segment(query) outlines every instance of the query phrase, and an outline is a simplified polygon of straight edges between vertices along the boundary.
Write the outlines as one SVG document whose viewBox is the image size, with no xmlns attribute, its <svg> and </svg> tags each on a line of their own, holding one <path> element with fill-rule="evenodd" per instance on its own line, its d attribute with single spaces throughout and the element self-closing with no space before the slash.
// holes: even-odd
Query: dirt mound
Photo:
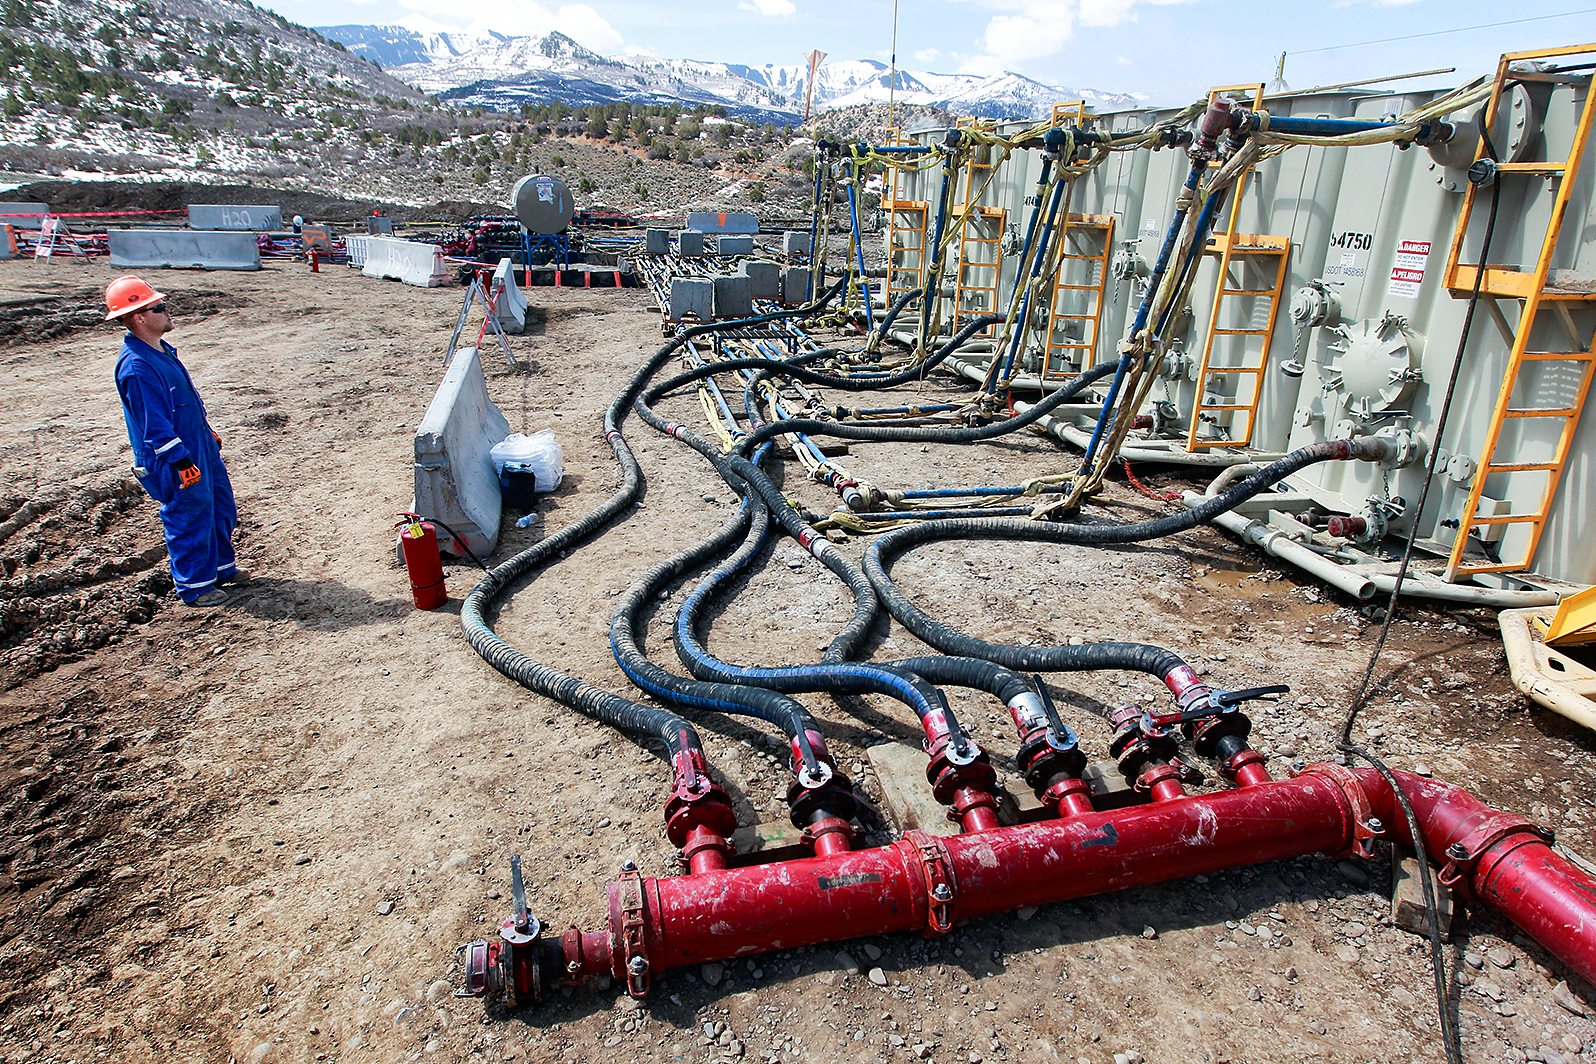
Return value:
<svg viewBox="0 0 1596 1064">
<path fill-rule="evenodd" d="M 24 294 L 0 303 L 0 348 L 33 344 L 58 338 L 85 329 L 110 328 L 104 325 L 105 307 L 102 288 L 76 288 L 57 294 Z M 246 306 L 249 300 L 237 293 L 206 289 L 189 289 L 162 283 L 175 314 L 189 321 L 203 320 L 223 309 Z"/>
<path fill-rule="evenodd" d="M 164 564 L 166 552 L 157 524 L 143 510 L 148 501 L 136 481 L 127 479 L 54 496 L 0 500 L 0 614 L 0 671 L 21 680 L 118 641 L 130 625 L 148 621 L 172 585 Z"/>
</svg>

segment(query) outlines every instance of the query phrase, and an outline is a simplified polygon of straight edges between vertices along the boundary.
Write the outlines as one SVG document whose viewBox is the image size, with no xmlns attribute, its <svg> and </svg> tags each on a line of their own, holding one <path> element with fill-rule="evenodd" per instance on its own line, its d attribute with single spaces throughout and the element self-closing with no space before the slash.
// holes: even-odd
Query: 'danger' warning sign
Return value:
<svg viewBox="0 0 1596 1064">
<path fill-rule="evenodd" d="M 1425 273 L 1426 264 L 1432 245 L 1430 241 L 1402 240 L 1397 247 L 1387 289 L 1387 295 L 1408 298 L 1416 298 Z"/>
</svg>

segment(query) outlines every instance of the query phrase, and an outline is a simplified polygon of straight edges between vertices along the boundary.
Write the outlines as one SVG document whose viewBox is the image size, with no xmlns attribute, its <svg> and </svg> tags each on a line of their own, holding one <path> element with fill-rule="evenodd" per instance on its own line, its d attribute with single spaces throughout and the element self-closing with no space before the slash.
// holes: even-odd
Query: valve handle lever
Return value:
<svg viewBox="0 0 1596 1064">
<path fill-rule="evenodd" d="M 1199 700 L 1188 709 L 1162 714 L 1144 713 L 1142 723 L 1143 731 L 1220 715 L 1238 709 L 1242 703 L 1255 700 L 1278 701 L 1278 696 L 1289 693 L 1290 687 L 1284 683 L 1237 690 L 1213 689 L 1207 699 Z"/>
<path fill-rule="evenodd" d="M 530 921 L 526 898 L 520 855 L 512 855 L 510 860 L 511 872 L 511 885 L 514 925 L 517 931 L 525 933 L 529 927 Z"/>
<path fill-rule="evenodd" d="M 1074 738 L 1073 732 L 1065 725 L 1049 692 L 1040 674 L 1032 674 L 1033 687 L 1042 703 L 1043 711 L 1053 735 L 1059 742 L 1073 744 Z"/>
<path fill-rule="evenodd" d="M 1256 700 L 1277 701 L 1279 696 L 1290 692 L 1289 686 L 1284 684 L 1276 684 L 1237 690 L 1215 689 L 1210 696 L 1210 703 L 1218 707 L 1227 708 L 1239 706 L 1243 702 Z"/>
</svg>

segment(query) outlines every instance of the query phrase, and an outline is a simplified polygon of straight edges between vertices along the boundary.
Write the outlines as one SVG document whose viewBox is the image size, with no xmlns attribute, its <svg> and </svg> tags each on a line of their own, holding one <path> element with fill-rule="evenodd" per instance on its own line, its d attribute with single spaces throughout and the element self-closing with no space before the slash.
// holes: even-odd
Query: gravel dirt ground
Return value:
<svg viewBox="0 0 1596 1064">
<path fill-rule="evenodd" d="M 155 508 L 128 480 L 129 450 L 111 377 L 120 331 L 97 322 L 106 264 L 0 262 L 0 992 L 0 1061 L 285 1061 L 449 1059 L 759 1061 L 1440 1061 L 1426 944 L 1389 924 L 1388 865 L 1312 857 L 974 921 L 940 940 L 887 936 L 663 975 L 646 1003 L 596 985 L 504 1018 L 451 995 L 457 944 L 491 934 L 508 907 L 507 856 L 523 854 L 534 911 L 552 927 L 600 925 L 604 883 L 627 858 L 652 875 L 674 868 L 660 813 L 668 775 L 641 745 L 509 683 L 467 648 L 456 615 L 473 570 L 451 566 L 449 607 L 418 613 L 393 558 L 393 515 L 411 502 L 411 434 L 433 389 L 461 295 L 277 263 L 255 274 L 160 273 L 178 317 L 174 336 L 220 431 L 243 514 L 237 546 L 258 580 L 224 610 L 186 611 L 171 596 Z M 1354 605 L 1207 529 L 1120 552 L 969 543 L 918 550 L 896 567 L 901 584 L 949 624 L 1008 642 L 1127 637 L 1170 645 L 1229 687 L 1285 681 L 1293 695 L 1258 715 L 1254 737 L 1278 771 L 1293 757 L 1325 760 L 1377 629 Z M 1548 826 L 1575 853 L 1596 853 L 1589 797 L 1596 779 L 1592 737 L 1513 693 L 1490 615 L 1414 609 L 1397 623 L 1361 733 L 1397 767 L 1429 771 Z M 619 480 L 597 424 L 604 405 L 661 335 L 646 291 L 533 289 L 537 325 L 513 344 L 532 372 L 514 375 L 489 356 L 489 388 L 516 431 L 553 427 L 566 447 L 566 483 L 540 504 L 540 526 L 505 529 L 500 557 L 589 511 Z M 650 482 L 646 502 L 603 538 L 520 589 L 499 616 L 499 633 L 543 660 L 616 691 L 628 690 L 604 638 L 614 596 L 659 558 L 708 534 L 734 500 L 695 455 L 632 421 L 627 428 Z M 1469 914 L 1449 948 L 1453 1001 L 1469 1061 L 1576 1061 L 1596 1036 L 1590 988 L 1493 915 Z M 793 544 L 779 544 L 716 622 L 711 645 L 733 660 L 812 661 L 850 608 L 841 588 Z M 1070 462 L 1049 438 L 1028 436 L 962 451 L 855 445 L 849 467 L 887 484 L 1009 481 Z M 782 820 L 780 744 L 742 722 L 702 720 L 709 758 L 745 822 Z M 806 697 L 872 811 L 882 796 L 863 751 L 879 741 L 916 742 L 914 720 L 891 702 Z M 953 705 L 1011 775 L 1012 728 L 992 701 L 954 692 Z M 1063 677 L 1076 704 L 1160 697 L 1142 677 Z M 1114 483 L 1103 506 L 1124 518 L 1160 505 Z M 1094 757 L 1105 756 L 1107 729 L 1085 713 L 1073 720 Z M 912 654 L 918 643 L 898 627 L 879 635 L 877 657 Z M 669 666 L 667 599 L 654 616 L 648 643 Z M 828 507 L 788 464 L 788 491 Z M 665 406 L 684 421 L 697 417 L 690 396 Z M 1141 470 L 1158 487 L 1180 484 L 1179 474 Z"/>
</svg>

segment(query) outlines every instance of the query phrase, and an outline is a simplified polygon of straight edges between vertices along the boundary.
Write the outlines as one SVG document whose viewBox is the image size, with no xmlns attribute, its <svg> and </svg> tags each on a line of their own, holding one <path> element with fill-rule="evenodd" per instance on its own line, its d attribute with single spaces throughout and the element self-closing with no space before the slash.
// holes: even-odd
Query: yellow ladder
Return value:
<svg viewBox="0 0 1596 1064">
<path fill-rule="evenodd" d="M 903 292 L 923 290 L 927 255 L 929 205 L 925 202 L 894 199 L 888 208 L 887 248 L 885 297 L 889 307 Z"/>
<path fill-rule="evenodd" d="M 952 325 L 955 333 L 973 317 L 993 312 L 998 303 L 999 278 L 1002 252 L 1001 245 L 1007 211 L 1002 208 L 968 208 L 969 214 L 960 234 L 960 245 Z M 987 337 L 994 335 L 996 325 L 989 325 L 975 335 Z"/>
<path fill-rule="evenodd" d="M 1445 285 L 1454 296 L 1469 296 L 1478 280 L 1481 298 L 1521 300 L 1522 305 L 1501 386 L 1476 472 L 1461 514 L 1447 567 L 1447 579 L 1455 581 L 1475 574 L 1524 570 L 1531 566 L 1554 501 L 1596 367 L 1596 336 L 1581 336 L 1569 305 L 1596 302 L 1596 292 L 1561 290 L 1549 283 L 1551 264 L 1572 192 L 1596 117 L 1596 95 L 1588 87 L 1566 160 L 1560 161 L 1496 163 L 1497 180 L 1519 173 L 1559 182 L 1536 265 L 1531 272 L 1507 265 L 1462 262 L 1462 244 L 1481 190 L 1470 182 L 1447 258 Z M 1534 472 L 1544 476 L 1540 503 L 1530 512 L 1481 515 L 1479 510 L 1488 479 L 1497 474 Z M 1596 54 L 1596 43 L 1501 55 L 1483 127 L 1492 130 L 1512 63 Z M 1536 461 L 1516 460 L 1531 457 L 1508 444 L 1505 462 L 1497 457 L 1509 421 L 1521 432 L 1534 420 L 1550 422 L 1559 429 L 1549 457 Z M 1496 531 L 1506 548 L 1506 531 L 1514 525 L 1526 528 L 1515 558 L 1465 560 L 1471 535 L 1478 530 Z M 1531 350 L 1531 336 L 1543 311 L 1554 310 L 1571 336 L 1573 350 Z M 1518 391 L 1530 376 L 1528 392 L 1533 392 L 1541 373 L 1524 374 L 1527 367 L 1555 370 L 1562 363 L 1561 384 L 1563 396 L 1547 406 Z M 1483 139 L 1476 159 L 1485 154 Z"/>
<path fill-rule="evenodd" d="M 1223 229 L 1215 232 L 1204 252 L 1219 256 L 1215 288 L 1198 371 L 1186 445 L 1188 451 L 1249 445 L 1254 435 L 1269 353 L 1287 273 L 1290 240 L 1286 237 L 1237 233 L 1246 186 L 1254 168 L 1248 167 L 1238 176 L 1231 190 L 1229 214 Z M 1251 92 L 1253 109 L 1261 107 L 1265 89 L 1263 83 L 1214 87 L 1207 96 L 1210 103 L 1222 93 Z M 1219 337 L 1239 337 L 1240 353 L 1222 365 L 1216 363 L 1216 342 Z M 1209 384 L 1215 377 L 1233 378 L 1231 394 L 1209 401 Z M 1205 421 L 1224 431 L 1222 436 L 1199 438 L 1199 431 Z M 1245 310 L 1232 319 L 1224 316 L 1228 306 L 1244 303 Z M 1245 419 L 1244 430 L 1236 426 L 1237 419 Z M 1243 327 L 1228 327 L 1229 322 L 1239 322 Z"/>
<path fill-rule="evenodd" d="M 1060 237 L 1064 247 L 1054 287 L 1043 354 L 1041 378 L 1043 384 L 1068 378 L 1095 366 L 1111 254 L 1113 249 L 1114 215 L 1067 214 Z M 1081 321 L 1078 336 L 1073 335 L 1068 324 Z"/>
<path fill-rule="evenodd" d="M 1086 102 L 1082 99 L 1074 101 L 1055 103 L 1052 108 L 1050 124 L 1055 127 L 1062 125 L 1065 120 L 1073 121 L 1078 127 L 1086 125 Z"/>
<path fill-rule="evenodd" d="M 972 144 L 964 170 L 964 183 L 960 197 L 954 205 L 956 211 L 972 206 L 979 195 L 996 163 L 997 149 L 991 144 L 977 143 Z M 996 126 L 989 120 L 969 118 L 957 119 L 956 127 L 962 129 L 989 130 Z"/>
</svg>

